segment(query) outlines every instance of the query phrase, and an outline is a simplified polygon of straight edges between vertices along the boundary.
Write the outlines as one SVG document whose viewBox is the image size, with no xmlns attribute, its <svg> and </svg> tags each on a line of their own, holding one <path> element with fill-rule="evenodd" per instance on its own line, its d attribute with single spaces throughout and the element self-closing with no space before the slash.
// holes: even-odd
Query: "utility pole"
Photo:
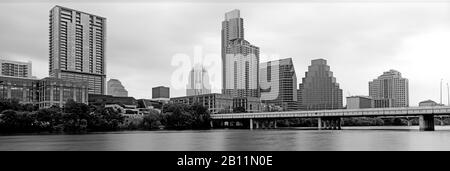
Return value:
<svg viewBox="0 0 450 171">
<path fill-rule="evenodd" d="M 450 92 L 449 83 L 447 83 L 447 87 L 448 97 L 448 106 L 450 106 Z"/>
<path fill-rule="evenodd" d="M 440 84 L 440 104 L 442 104 L 442 83 L 443 79 L 441 79 Z"/>
</svg>

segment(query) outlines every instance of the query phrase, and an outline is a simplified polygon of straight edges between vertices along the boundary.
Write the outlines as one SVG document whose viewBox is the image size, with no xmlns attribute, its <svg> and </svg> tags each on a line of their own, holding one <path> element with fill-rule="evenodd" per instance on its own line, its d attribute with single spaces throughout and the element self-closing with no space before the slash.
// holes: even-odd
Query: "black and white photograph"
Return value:
<svg viewBox="0 0 450 171">
<path fill-rule="evenodd" d="M 0 0 L 0 151 L 260 151 L 450 151 L 450 1 L 444 0 L 427 1 L 401 0 L 384 1 L 364 0 L 283 0 L 279 1 L 263 0 L 153 0 Z M 229 164 L 243 164 L 236 161 L 244 160 L 256 165 L 272 165 L 277 157 L 267 155 L 227 158 Z M 224 161 L 208 160 L 207 156 L 197 160 L 183 154 L 172 161 L 173 165 L 202 165 L 219 164 Z"/>
</svg>

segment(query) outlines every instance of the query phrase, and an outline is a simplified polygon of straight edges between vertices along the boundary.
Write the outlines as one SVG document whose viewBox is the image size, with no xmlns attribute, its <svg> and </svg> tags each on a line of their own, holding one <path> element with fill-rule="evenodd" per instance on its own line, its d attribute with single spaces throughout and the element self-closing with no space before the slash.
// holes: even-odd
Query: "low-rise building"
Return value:
<svg viewBox="0 0 450 171">
<path fill-rule="evenodd" d="M 420 101 L 419 106 L 443 106 L 443 104 L 438 104 L 437 102 L 430 100 L 426 100 L 421 102 Z"/>
<path fill-rule="evenodd" d="M 63 107 L 66 101 L 70 99 L 78 102 L 88 104 L 88 83 L 83 81 L 71 81 L 55 78 L 48 77 L 43 79 L 29 78 L 12 77 L 6 76 L 0 76 L 0 83 L 1 87 L 0 98 L 3 99 L 9 99 L 16 100 L 20 103 L 25 104 L 30 104 L 37 105 L 41 108 L 48 108 L 52 106 L 56 106 Z"/>
<path fill-rule="evenodd" d="M 363 96 L 349 96 L 351 97 L 347 97 L 347 109 L 358 109 L 369 108 L 373 108 L 374 106 L 374 101 L 371 97 Z"/>
<path fill-rule="evenodd" d="M 259 98 L 251 97 L 242 97 L 234 98 L 230 95 L 214 93 L 210 94 L 206 94 L 193 96 L 185 96 L 181 97 L 171 98 L 171 103 L 179 103 L 191 105 L 197 103 L 199 103 L 208 108 L 211 114 L 224 113 L 232 113 L 234 108 L 239 107 L 244 107 L 247 112 L 261 112 L 261 102 Z"/>
<path fill-rule="evenodd" d="M 259 98 L 253 97 L 236 97 L 238 98 L 233 98 L 233 108 L 241 107 L 245 108 L 245 110 L 247 113 L 258 112 L 262 111 L 261 104 L 261 102 Z"/>
<path fill-rule="evenodd" d="M 208 108 L 208 109 L 211 114 L 224 113 L 229 113 L 232 111 L 233 107 L 233 98 L 229 95 L 214 93 L 210 94 L 205 94 L 193 96 L 187 96 L 171 98 L 171 102 L 175 103 L 179 103 L 191 105 L 195 103 L 199 103 Z"/>
<path fill-rule="evenodd" d="M 137 102 L 135 98 L 133 97 L 120 97 L 109 95 L 91 94 L 89 94 L 89 104 L 105 106 L 105 105 L 118 104 L 122 106 L 124 105 L 137 107 Z"/>
</svg>

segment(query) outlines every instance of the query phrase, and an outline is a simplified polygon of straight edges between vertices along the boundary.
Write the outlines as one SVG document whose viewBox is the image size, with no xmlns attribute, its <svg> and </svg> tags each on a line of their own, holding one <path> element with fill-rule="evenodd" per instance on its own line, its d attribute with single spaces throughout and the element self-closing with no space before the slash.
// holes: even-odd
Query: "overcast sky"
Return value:
<svg viewBox="0 0 450 171">
<path fill-rule="evenodd" d="M 191 3 L 187 1 L 158 2 L 132 1 L 99 1 L 95 3 L 79 3 L 64 1 L 41 1 L 33 3 L 23 1 L 19 3 L 8 1 L 0 2 L 0 58 L 33 62 L 33 74 L 39 78 L 48 77 L 48 42 L 49 10 L 55 5 L 60 5 L 105 17 L 107 18 L 107 46 L 106 51 L 107 79 L 118 78 L 134 98 L 151 98 L 151 88 L 160 85 L 171 86 L 171 97 L 185 96 L 184 84 L 173 80 L 174 73 L 179 72 L 185 63 L 179 63 L 175 54 L 183 54 L 193 58 L 194 54 L 194 47 L 201 47 L 203 56 L 211 54 L 207 60 L 220 62 L 220 31 L 224 13 L 239 8 L 244 19 L 245 39 L 259 47 L 263 55 L 293 58 L 299 84 L 312 59 L 323 58 L 327 60 L 344 93 L 344 98 L 349 95 L 368 95 L 368 82 L 390 69 L 395 69 L 401 72 L 403 76 L 409 79 L 410 97 L 410 106 L 417 106 L 420 101 L 430 99 L 439 102 L 439 79 L 444 79 L 443 103 L 447 103 L 447 88 L 445 84 L 450 81 L 450 3 L 441 2 L 425 3 L 420 2 L 382 3 L 366 2 L 362 3 L 342 2 L 295 3 L 287 0 L 282 3 L 263 3 L 266 1 L 240 3 L 234 2 L 207 3 L 209 1 L 195 1 Z M 212 83 L 215 88 L 212 92 L 220 92 L 220 74 L 213 74 L 221 68 L 211 67 Z"/>
</svg>

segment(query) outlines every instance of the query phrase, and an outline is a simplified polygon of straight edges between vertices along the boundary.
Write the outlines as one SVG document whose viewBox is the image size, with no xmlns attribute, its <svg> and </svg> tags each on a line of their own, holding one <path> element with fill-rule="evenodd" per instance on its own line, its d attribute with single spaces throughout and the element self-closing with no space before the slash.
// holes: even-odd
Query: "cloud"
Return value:
<svg viewBox="0 0 450 171">
<path fill-rule="evenodd" d="M 450 79 L 450 72 L 445 70 L 443 64 L 450 62 L 441 53 L 445 53 L 445 46 L 435 46 L 437 42 L 448 43 L 437 35 L 444 34 L 442 30 L 450 30 L 450 3 L 325 3 L 321 2 L 311 3 L 293 3 L 289 0 L 282 3 L 254 3 L 247 1 L 241 4 L 237 1 L 216 3 L 201 1 L 194 3 L 179 1 L 149 3 L 142 1 L 134 1 L 130 3 L 123 1 L 115 1 L 110 3 L 103 1 L 76 3 L 78 2 L 56 1 L 60 5 L 107 17 L 107 77 L 119 79 L 128 90 L 130 95 L 139 98 L 151 98 L 151 87 L 162 85 L 174 87 L 169 80 L 177 67 L 170 65 L 174 55 L 180 53 L 193 57 L 195 45 L 203 46 L 204 54 L 220 54 L 220 31 L 224 13 L 233 9 L 240 9 L 244 20 L 245 36 L 248 41 L 261 48 L 261 53 L 293 58 L 299 84 L 312 58 L 326 58 L 333 72 L 344 91 L 344 95 L 368 95 L 368 82 L 389 69 L 397 69 L 410 79 L 410 105 L 416 105 L 420 101 L 430 98 L 436 100 L 436 85 L 430 83 L 439 77 Z M 48 12 L 55 4 L 49 1 L 41 1 L 37 3 L 22 3 L 9 2 L 0 4 L 0 57 L 9 59 L 32 60 L 35 75 L 42 78 L 48 76 Z M 185 90 L 171 88 L 171 96 L 185 96 Z M 424 75 L 439 75 L 435 77 L 428 77 Z M 432 60 L 438 63 L 434 68 Z M 417 72 L 411 68 L 421 68 Z"/>
</svg>

